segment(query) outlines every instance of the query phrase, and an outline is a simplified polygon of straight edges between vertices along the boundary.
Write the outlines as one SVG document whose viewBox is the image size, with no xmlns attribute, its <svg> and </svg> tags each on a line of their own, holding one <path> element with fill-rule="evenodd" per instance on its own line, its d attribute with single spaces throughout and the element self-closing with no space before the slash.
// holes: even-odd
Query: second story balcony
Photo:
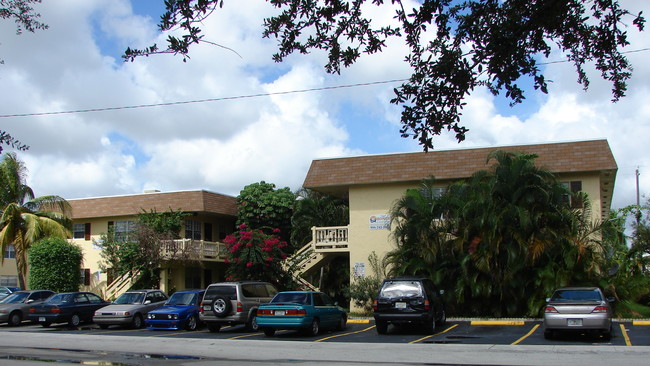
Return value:
<svg viewBox="0 0 650 366">
<path fill-rule="evenodd" d="M 165 242 L 162 246 L 162 251 L 164 259 L 186 259 L 208 261 L 223 261 L 225 258 L 224 254 L 225 246 L 223 243 L 189 239 L 178 239 Z"/>
</svg>

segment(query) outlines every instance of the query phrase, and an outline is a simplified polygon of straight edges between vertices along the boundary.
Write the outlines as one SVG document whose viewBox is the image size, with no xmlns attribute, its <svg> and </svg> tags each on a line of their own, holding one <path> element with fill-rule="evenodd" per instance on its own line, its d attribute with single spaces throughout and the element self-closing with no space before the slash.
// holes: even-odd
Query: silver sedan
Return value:
<svg viewBox="0 0 650 366">
<path fill-rule="evenodd" d="M 545 338 L 551 338 L 557 331 L 588 331 L 602 334 L 603 338 L 607 340 L 611 339 L 612 320 L 612 308 L 610 303 L 614 301 L 614 298 L 606 298 L 601 290 L 596 287 L 564 287 L 556 290 L 551 297 L 547 299 L 547 303 L 544 313 L 544 325 L 545 329 L 544 334 Z"/>
</svg>

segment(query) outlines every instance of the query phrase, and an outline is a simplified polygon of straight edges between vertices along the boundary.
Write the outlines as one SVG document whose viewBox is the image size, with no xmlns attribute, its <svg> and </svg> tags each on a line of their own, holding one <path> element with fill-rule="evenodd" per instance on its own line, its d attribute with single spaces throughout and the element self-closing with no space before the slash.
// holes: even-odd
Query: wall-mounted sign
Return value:
<svg viewBox="0 0 650 366">
<path fill-rule="evenodd" d="M 354 276 L 359 277 L 364 277 L 365 275 L 365 263 L 361 262 L 356 262 L 354 266 Z"/>
<path fill-rule="evenodd" d="M 369 229 L 372 230 L 390 230 L 390 215 L 386 214 L 379 214 L 375 215 L 371 215 L 369 218 Z"/>
</svg>

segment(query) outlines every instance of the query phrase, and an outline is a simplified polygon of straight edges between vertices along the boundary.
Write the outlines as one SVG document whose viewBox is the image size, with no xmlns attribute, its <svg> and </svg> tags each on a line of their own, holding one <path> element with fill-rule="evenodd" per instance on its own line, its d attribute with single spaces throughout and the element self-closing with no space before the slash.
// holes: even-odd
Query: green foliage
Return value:
<svg viewBox="0 0 650 366">
<path fill-rule="evenodd" d="M 291 233 L 291 221 L 293 205 L 296 197 L 288 187 L 276 189 L 275 184 L 262 181 L 245 186 L 237 197 L 238 213 L 237 225 L 245 225 L 251 228 L 260 229 L 270 233 L 272 228 L 280 229 L 282 239 L 286 241 L 289 240 Z"/>
<path fill-rule="evenodd" d="M 32 247 L 29 254 L 30 273 L 29 280 L 30 289 L 34 290 L 43 289 L 51 290 L 57 292 L 63 292 L 78 291 L 80 283 L 80 272 L 83 256 L 81 248 L 60 238 L 48 238 L 35 243 Z"/>
<path fill-rule="evenodd" d="M 113 230 L 102 234 L 96 245 L 102 248 L 100 268 L 104 271 L 109 272 L 116 278 L 123 275 L 131 275 L 140 274 L 136 285 L 141 288 L 157 288 L 159 284 L 159 268 L 163 260 L 182 261 L 192 261 L 191 246 L 184 246 L 174 240 L 179 238 L 180 231 L 184 226 L 184 217 L 189 215 L 181 211 L 170 210 L 159 213 L 153 210 L 149 212 L 144 211 L 139 214 L 134 235 L 135 240 L 130 242 L 116 240 Z"/>
<path fill-rule="evenodd" d="M 467 180 L 451 183 L 442 194 L 433 180 L 424 182 L 420 188 L 408 190 L 392 209 L 394 233 L 397 248 L 386 256 L 395 275 L 407 274 L 429 277 L 445 292 L 448 313 L 470 316 L 538 316 L 545 299 L 555 288 L 566 285 L 597 285 L 605 271 L 605 247 L 598 235 L 603 224 L 591 222 L 589 199 L 582 192 L 574 196 L 571 201 L 583 203 L 580 208 L 572 209 L 567 202 L 570 192 L 549 172 L 534 165 L 535 155 L 521 154 L 498 151 L 490 155 L 488 162 L 495 162 L 490 170 L 480 171 Z"/>
<path fill-rule="evenodd" d="M 293 213 L 291 219 L 292 230 L 291 231 L 291 245 L 295 248 L 301 248 L 312 240 L 312 227 L 344 226 L 349 224 L 349 207 L 346 201 L 323 193 L 303 188 L 295 195 L 299 198 L 294 201 Z"/>
<path fill-rule="evenodd" d="M 293 53 L 306 54 L 313 50 L 322 50 L 328 53 L 326 72 L 339 74 L 342 67 L 353 65 L 362 55 L 382 52 L 389 39 L 400 38 L 408 49 L 404 58 L 413 71 L 409 81 L 395 89 L 395 97 L 391 102 L 403 106 L 400 135 L 418 140 L 425 150 L 433 148 L 432 138 L 445 130 L 454 132 L 458 141 L 464 140 L 468 129 L 461 124 L 462 107 L 466 104 L 465 98 L 478 87 L 485 86 L 495 95 L 503 92 L 513 105 L 525 99 L 524 90 L 519 86 L 522 79 L 528 79 L 536 90 L 547 93 L 547 81 L 540 66 L 549 56 L 558 57 L 550 51 L 557 48 L 575 65 L 578 83 L 587 88 L 590 82 L 584 65 L 593 65 L 603 79 L 612 83 L 613 102 L 625 95 L 632 68 L 621 49 L 629 44 L 627 30 L 633 27 L 643 31 L 645 21 L 640 12 L 636 15 L 621 7 L 618 0 L 606 1 L 564 0 L 552 1 L 511 0 L 507 1 L 485 0 L 452 1 L 448 0 L 419 1 L 417 6 L 407 7 L 397 1 L 359 0 L 355 1 L 267 0 L 281 10 L 278 15 L 265 19 L 263 36 L 277 38 L 279 50 L 271 57 L 279 63 Z M 123 57 L 132 61 L 135 57 L 159 53 L 181 54 L 187 61 L 190 46 L 201 42 L 214 43 L 203 39 L 200 24 L 208 16 L 219 13 L 217 8 L 223 6 L 224 0 L 174 0 L 165 2 L 166 10 L 159 25 L 161 31 L 181 30 L 181 34 L 169 34 L 167 49 L 160 49 L 154 45 L 141 50 L 128 48 Z M 378 11 L 375 7 L 395 15 L 396 26 L 377 25 L 371 18 Z"/>
<path fill-rule="evenodd" d="M 362 309 L 365 315 L 369 315 L 372 314 L 372 304 L 378 293 L 382 282 L 387 277 L 387 263 L 384 258 L 381 262 L 374 250 L 368 257 L 369 266 L 372 273 L 368 273 L 364 276 L 354 276 L 349 288 L 349 296 L 352 300 L 354 304 Z"/>
<path fill-rule="evenodd" d="M 226 263 L 230 264 L 227 271 L 227 280 L 263 280 L 272 282 L 282 289 L 294 289 L 298 286 L 293 279 L 292 275 L 283 267 L 283 261 L 288 258 L 287 252 L 288 244 L 279 237 L 280 229 L 273 229 L 271 234 L 267 234 L 260 230 L 250 228 L 244 224 L 240 224 L 239 230 L 227 236 L 224 240 L 226 248 Z"/>
</svg>

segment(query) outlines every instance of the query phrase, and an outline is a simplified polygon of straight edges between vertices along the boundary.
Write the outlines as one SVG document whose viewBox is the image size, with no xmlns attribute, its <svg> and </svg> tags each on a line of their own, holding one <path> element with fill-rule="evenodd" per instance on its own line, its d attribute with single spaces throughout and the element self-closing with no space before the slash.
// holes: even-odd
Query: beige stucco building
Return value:
<svg viewBox="0 0 650 366">
<path fill-rule="evenodd" d="M 499 149 L 512 152 L 533 153 L 537 155 L 536 164 L 554 173 L 574 191 L 580 190 L 589 194 L 595 220 L 609 215 L 617 168 L 615 160 L 606 140 L 572 142 L 438 151 L 376 155 L 314 160 L 305 178 L 304 187 L 341 197 L 349 201 L 350 212 L 349 225 L 342 227 L 313 228 L 313 241 L 305 246 L 301 251 L 313 250 L 313 254 L 302 263 L 303 271 L 314 273 L 334 256 L 349 256 L 351 276 L 368 274 L 368 257 L 373 251 L 380 257 L 393 248 L 388 214 L 393 204 L 407 189 L 416 187 L 425 179 L 434 176 L 441 188 L 453 181 L 469 177 L 476 171 L 489 168 L 487 157 L 493 151 Z M 162 212 L 171 209 L 193 213 L 187 219 L 183 245 L 191 246 L 200 260 L 198 265 L 182 265 L 169 261 L 162 270 L 161 288 L 166 291 L 206 287 L 209 283 L 223 279 L 225 268 L 220 252 L 223 247 L 220 240 L 234 230 L 236 218 L 236 201 L 233 197 L 205 191 L 163 192 L 70 200 L 75 227 L 73 241 L 81 246 L 84 252 L 84 277 L 86 288 L 111 297 L 129 284 L 113 280 L 109 287 L 107 275 L 99 270 L 100 250 L 95 244 L 111 224 L 116 229 L 128 231 L 128 225 L 142 210 Z M 15 271 L 15 261 L 6 259 L 0 273 Z"/>
</svg>

